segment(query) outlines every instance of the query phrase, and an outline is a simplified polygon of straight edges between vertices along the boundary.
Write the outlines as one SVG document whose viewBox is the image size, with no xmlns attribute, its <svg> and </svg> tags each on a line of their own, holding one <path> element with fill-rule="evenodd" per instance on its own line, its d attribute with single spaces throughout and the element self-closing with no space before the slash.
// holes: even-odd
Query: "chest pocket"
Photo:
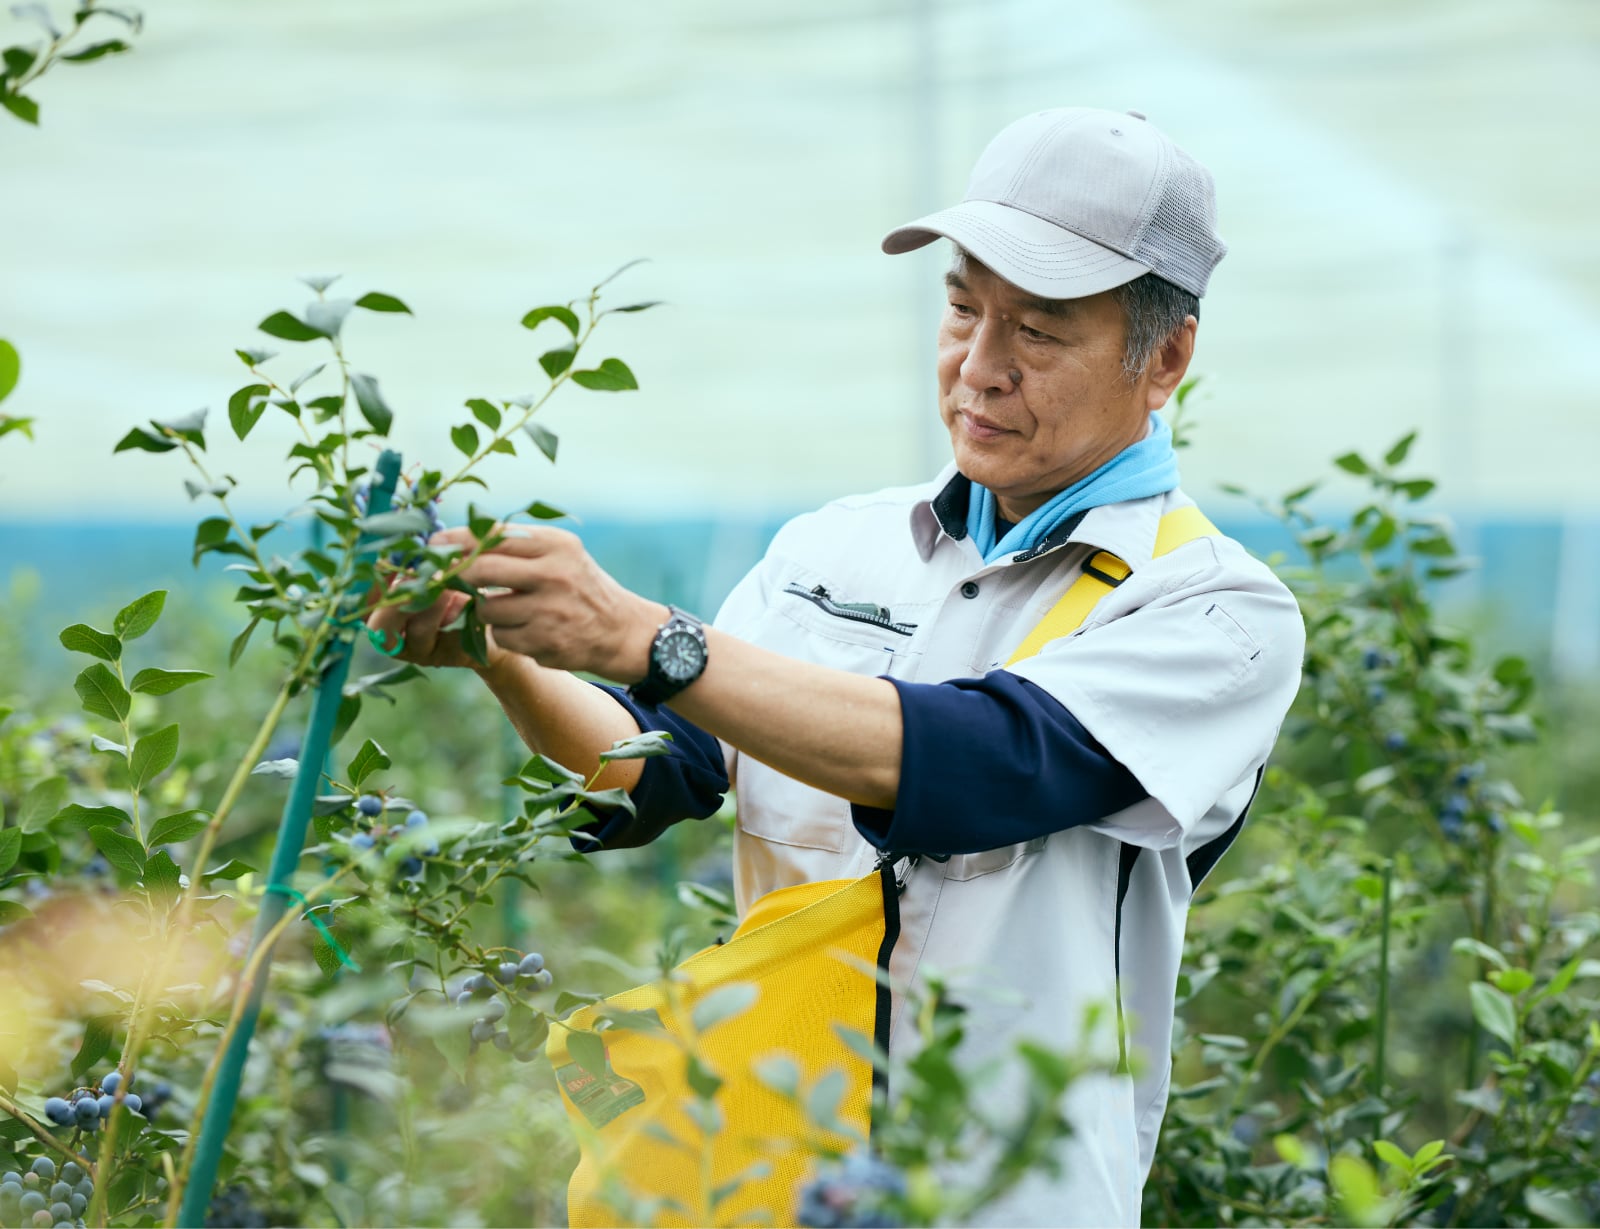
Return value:
<svg viewBox="0 0 1600 1229">
<path fill-rule="evenodd" d="M 874 603 L 851 601 L 830 586 L 796 582 L 777 593 L 752 639 L 757 644 L 790 657 L 868 677 L 899 674 L 916 625 L 894 619 L 892 613 Z M 861 844 L 850 818 L 849 803 L 806 785 L 746 756 L 739 767 L 737 822 L 742 832 L 776 844 L 843 854 Z M 818 723 L 829 720 L 824 711 L 813 715 Z"/>
<path fill-rule="evenodd" d="M 1036 854 L 1046 846 L 1047 836 L 1039 836 L 1024 842 L 978 853 L 952 856 L 949 860 L 944 877 L 952 881 L 970 880 L 1005 869 L 1022 859 Z"/>
</svg>

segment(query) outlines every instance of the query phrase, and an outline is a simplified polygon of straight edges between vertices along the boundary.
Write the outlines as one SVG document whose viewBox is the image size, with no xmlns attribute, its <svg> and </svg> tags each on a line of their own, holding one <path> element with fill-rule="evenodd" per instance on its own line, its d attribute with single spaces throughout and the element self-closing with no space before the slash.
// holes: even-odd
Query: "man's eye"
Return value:
<svg viewBox="0 0 1600 1229">
<path fill-rule="evenodd" d="M 1051 336 L 1034 328 L 1026 326 L 1022 326 L 1020 330 L 1023 334 L 1031 340 L 1044 341 L 1054 340 Z"/>
<path fill-rule="evenodd" d="M 968 305 L 951 301 L 949 305 L 951 311 L 960 316 L 971 316 L 972 310 Z"/>
</svg>

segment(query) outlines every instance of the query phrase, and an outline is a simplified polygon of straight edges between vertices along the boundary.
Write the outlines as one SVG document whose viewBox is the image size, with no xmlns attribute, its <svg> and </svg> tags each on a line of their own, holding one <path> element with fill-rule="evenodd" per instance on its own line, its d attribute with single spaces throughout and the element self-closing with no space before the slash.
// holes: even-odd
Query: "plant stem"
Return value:
<svg viewBox="0 0 1600 1229">
<path fill-rule="evenodd" d="M 1379 964 L 1379 976 L 1375 1024 L 1376 1030 L 1373 1088 L 1374 1096 L 1381 1098 L 1386 1085 L 1386 1043 L 1390 970 L 1390 945 L 1392 906 L 1392 886 L 1394 863 L 1392 858 L 1385 860 L 1383 872 Z"/>
</svg>

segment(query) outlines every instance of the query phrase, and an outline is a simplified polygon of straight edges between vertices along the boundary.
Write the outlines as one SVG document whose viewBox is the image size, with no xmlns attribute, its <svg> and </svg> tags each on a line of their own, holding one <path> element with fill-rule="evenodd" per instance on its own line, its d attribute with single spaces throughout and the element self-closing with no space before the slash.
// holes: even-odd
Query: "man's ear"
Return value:
<svg viewBox="0 0 1600 1229">
<path fill-rule="evenodd" d="M 1190 314 L 1152 358 L 1150 367 L 1145 374 L 1147 410 L 1154 411 L 1162 409 L 1182 382 L 1194 353 L 1197 331 L 1197 318 Z"/>
</svg>

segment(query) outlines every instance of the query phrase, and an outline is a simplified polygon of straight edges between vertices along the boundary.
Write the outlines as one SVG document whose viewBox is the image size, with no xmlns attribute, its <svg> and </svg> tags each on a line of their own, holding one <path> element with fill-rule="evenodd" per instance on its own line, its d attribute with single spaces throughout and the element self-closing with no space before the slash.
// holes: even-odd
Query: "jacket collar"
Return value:
<svg viewBox="0 0 1600 1229">
<path fill-rule="evenodd" d="M 1092 508 L 1071 518 L 1029 551 L 1019 553 L 995 566 L 1009 566 L 1035 559 L 1070 544 L 1081 544 L 1111 553 L 1134 570 L 1151 560 L 1166 496 L 1154 496 Z M 942 537 L 958 543 L 967 539 L 966 520 L 971 497 L 972 481 L 959 472 L 952 461 L 931 484 L 936 492 L 931 498 L 918 500 L 910 511 L 910 527 L 915 547 L 924 562 L 930 560 Z"/>
</svg>

